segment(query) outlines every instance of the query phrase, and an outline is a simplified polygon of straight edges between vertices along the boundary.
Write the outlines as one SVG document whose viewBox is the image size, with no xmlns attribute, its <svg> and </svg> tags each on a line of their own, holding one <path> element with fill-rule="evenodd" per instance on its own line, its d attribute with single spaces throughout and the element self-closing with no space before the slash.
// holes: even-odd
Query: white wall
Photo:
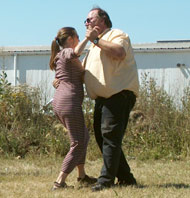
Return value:
<svg viewBox="0 0 190 198">
<path fill-rule="evenodd" d="M 151 53 L 143 52 L 136 52 L 135 54 L 135 58 L 137 63 L 139 75 L 140 83 L 142 80 L 142 74 L 145 73 L 149 75 L 147 76 L 154 78 L 158 86 L 162 87 L 166 90 L 168 94 L 175 97 L 176 101 L 180 100 L 183 94 L 184 88 L 190 85 L 190 51 L 188 52 L 181 51 L 175 52 L 171 52 L 167 51 L 169 52 L 149 52 Z M 184 66 L 177 67 L 177 63 L 184 64 Z"/>
<path fill-rule="evenodd" d="M 52 97 L 54 92 L 54 88 L 52 86 L 52 82 L 54 78 L 54 72 L 49 69 L 49 58 L 50 56 L 46 54 L 44 56 L 43 54 L 37 55 L 39 54 L 32 55 L 18 54 L 17 56 L 16 63 L 17 67 L 16 78 L 16 85 L 22 84 L 25 83 L 31 86 L 35 87 L 39 87 L 45 95 L 45 99 L 46 97 L 49 101 Z M 7 79 L 13 86 L 14 84 L 14 77 L 15 79 L 14 72 L 14 55 L 7 55 L 5 56 L 0 56 L 0 73 L 2 69 L 3 71 L 4 69 L 7 74 Z"/>
<path fill-rule="evenodd" d="M 159 86 L 163 87 L 170 95 L 175 96 L 177 101 L 183 94 L 184 88 L 190 85 L 190 51 L 186 51 L 178 50 L 180 51 L 173 50 L 169 51 L 144 51 L 134 50 L 135 57 L 137 64 L 140 82 L 141 82 L 142 74 L 145 73 L 150 77 L 154 78 Z M 47 100 L 51 99 L 54 93 L 54 89 L 52 86 L 52 82 L 54 78 L 54 72 L 49 69 L 49 64 L 50 52 L 42 53 L 44 52 L 32 54 L 31 51 L 28 55 L 26 52 L 24 53 L 17 54 L 16 64 L 17 68 L 16 77 L 17 77 L 16 82 L 17 86 L 19 84 L 26 83 L 32 86 L 38 87 L 42 88 L 42 92 L 47 95 Z M 0 71 L 5 70 L 8 76 L 8 81 L 14 85 L 14 77 L 15 79 L 14 70 L 14 54 L 8 54 L 6 55 L 0 54 Z M 177 67 L 178 63 L 186 65 L 185 66 Z M 81 59 L 85 56 L 83 55 Z"/>
</svg>

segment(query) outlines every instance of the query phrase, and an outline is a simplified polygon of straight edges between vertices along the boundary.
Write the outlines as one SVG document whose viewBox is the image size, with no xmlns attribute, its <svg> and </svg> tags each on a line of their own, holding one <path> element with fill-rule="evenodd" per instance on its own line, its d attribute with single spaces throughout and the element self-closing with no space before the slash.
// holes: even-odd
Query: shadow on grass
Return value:
<svg viewBox="0 0 190 198">
<path fill-rule="evenodd" d="M 157 185 L 158 187 L 163 188 L 173 188 L 180 189 L 184 188 L 185 189 L 190 188 L 190 185 L 188 184 L 181 183 L 177 184 L 168 183 L 168 184 Z"/>
<path fill-rule="evenodd" d="M 160 188 L 169 188 L 184 189 L 190 189 L 190 185 L 189 184 L 179 183 L 180 184 L 166 183 L 168 184 L 153 185 L 154 186 Z M 138 184 L 138 185 L 133 187 L 138 188 L 140 189 L 143 188 L 148 188 L 152 186 L 152 185 L 147 185 Z"/>
</svg>

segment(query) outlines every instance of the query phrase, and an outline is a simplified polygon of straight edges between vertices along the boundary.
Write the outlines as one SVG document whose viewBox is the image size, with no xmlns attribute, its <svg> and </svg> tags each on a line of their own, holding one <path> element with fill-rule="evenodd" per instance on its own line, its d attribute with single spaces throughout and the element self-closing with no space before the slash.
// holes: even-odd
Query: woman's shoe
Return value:
<svg viewBox="0 0 190 198">
<path fill-rule="evenodd" d="M 62 183 L 54 182 L 54 187 L 53 185 L 52 191 L 59 189 L 61 189 L 66 188 L 64 189 L 74 188 L 74 186 L 69 186 L 64 182 Z"/>
<path fill-rule="evenodd" d="M 80 187 L 88 187 L 88 186 L 96 183 L 97 182 L 97 178 L 91 177 L 87 175 L 86 174 L 84 178 L 77 178 L 77 181 Z"/>
</svg>

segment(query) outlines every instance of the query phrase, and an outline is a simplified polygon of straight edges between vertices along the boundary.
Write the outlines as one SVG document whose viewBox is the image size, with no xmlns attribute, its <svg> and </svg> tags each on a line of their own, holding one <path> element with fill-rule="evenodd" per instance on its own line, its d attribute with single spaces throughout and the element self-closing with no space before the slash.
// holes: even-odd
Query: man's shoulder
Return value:
<svg viewBox="0 0 190 198">
<path fill-rule="evenodd" d="M 120 36 L 124 37 L 128 37 L 128 34 L 123 31 L 119 29 L 112 29 L 108 32 L 109 34 L 109 36 L 114 37 Z"/>
</svg>

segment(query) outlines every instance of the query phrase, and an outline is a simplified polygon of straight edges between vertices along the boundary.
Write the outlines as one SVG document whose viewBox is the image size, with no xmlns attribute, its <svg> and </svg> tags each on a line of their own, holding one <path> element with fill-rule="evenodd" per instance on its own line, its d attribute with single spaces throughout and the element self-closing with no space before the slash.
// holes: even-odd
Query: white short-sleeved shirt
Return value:
<svg viewBox="0 0 190 198">
<path fill-rule="evenodd" d="M 97 46 L 93 44 L 90 46 L 89 51 L 83 62 L 83 66 L 85 67 L 85 73 L 84 80 L 87 92 L 90 98 L 95 99 L 99 96 L 99 97 L 103 97 L 108 98 L 113 95 L 123 90 L 128 90 L 133 91 L 136 96 L 138 96 L 139 88 L 139 84 L 137 68 L 130 40 L 128 35 L 120 30 L 116 29 L 111 29 L 113 30 L 108 30 L 103 33 L 101 38 L 107 41 L 109 41 L 123 46 L 126 52 L 126 56 L 123 60 L 119 60 L 112 58 L 114 57 L 109 56 L 102 50 Z"/>
</svg>

